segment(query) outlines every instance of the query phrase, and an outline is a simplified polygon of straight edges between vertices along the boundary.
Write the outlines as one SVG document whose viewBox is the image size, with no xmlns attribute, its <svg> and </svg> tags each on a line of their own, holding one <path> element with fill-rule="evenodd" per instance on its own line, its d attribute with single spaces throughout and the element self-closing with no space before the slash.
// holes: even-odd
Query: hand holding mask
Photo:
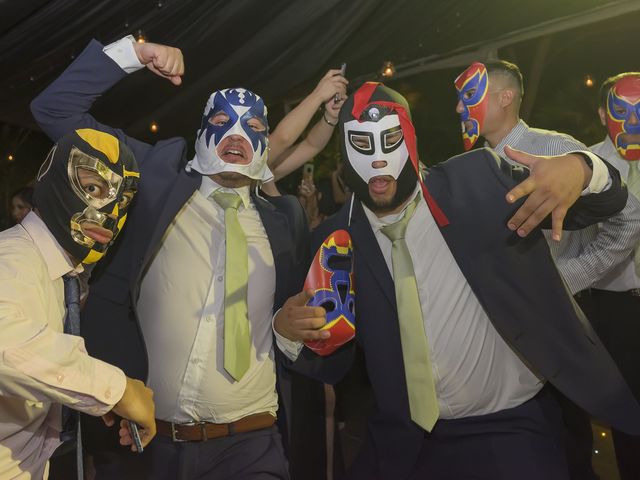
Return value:
<svg viewBox="0 0 640 480">
<path fill-rule="evenodd" d="M 314 290 L 314 296 L 308 301 L 307 306 L 322 306 L 326 311 L 326 324 L 319 330 L 328 330 L 331 334 L 330 338 L 323 340 L 306 341 L 305 345 L 318 354 L 324 356 L 331 354 L 340 347 L 350 341 L 355 335 L 355 295 L 353 275 L 353 250 L 351 238 L 348 232 L 344 230 L 337 230 L 326 238 L 315 255 L 304 285 L 304 290 Z"/>
</svg>

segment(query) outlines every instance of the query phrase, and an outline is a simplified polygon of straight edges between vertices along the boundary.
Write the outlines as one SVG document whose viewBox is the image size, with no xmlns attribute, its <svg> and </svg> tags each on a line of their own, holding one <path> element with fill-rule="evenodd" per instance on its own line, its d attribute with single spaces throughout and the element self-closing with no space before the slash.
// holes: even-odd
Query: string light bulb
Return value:
<svg viewBox="0 0 640 480">
<path fill-rule="evenodd" d="M 592 88 L 594 85 L 594 81 L 591 75 L 586 75 L 585 80 L 585 86 L 588 88 Z"/>
<path fill-rule="evenodd" d="M 9 154 L 7 158 L 9 160 L 7 161 L 12 161 L 14 160 L 14 156 L 11 154 Z"/>
<path fill-rule="evenodd" d="M 142 30 L 140 28 L 137 32 L 136 39 L 137 43 L 145 43 L 146 39 L 146 38 Z"/>
<path fill-rule="evenodd" d="M 602 438 L 606 437 L 607 433 L 606 435 L 606 431 L 605 433 L 604 431 L 600 433 L 601 437 L 604 437 Z"/>
<path fill-rule="evenodd" d="M 391 78 L 395 73 L 395 67 L 392 61 L 385 61 L 383 64 L 381 71 L 381 75 L 386 78 Z"/>
<path fill-rule="evenodd" d="M 155 121 L 151 121 L 153 122 L 150 125 L 150 131 L 153 133 L 157 133 L 158 129 L 159 128 L 157 123 Z"/>
</svg>

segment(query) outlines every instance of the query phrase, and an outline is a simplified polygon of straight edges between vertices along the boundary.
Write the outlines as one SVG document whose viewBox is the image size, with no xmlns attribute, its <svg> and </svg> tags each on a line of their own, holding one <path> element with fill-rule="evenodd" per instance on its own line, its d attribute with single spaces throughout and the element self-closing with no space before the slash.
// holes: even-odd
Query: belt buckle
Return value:
<svg viewBox="0 0 640 480">
<path fill-rule="evenodd" d="M 202 437 L 201 441 L 207 441 L 206 426 L 206 422 L 202 421 L 198 422 L 194 421 L 187 423 L 181 424 L 177 424 L 173 422 L 170 422 L 171 430 L 171 437 L 172 441 L 177 442 L 188 442 L 189 440 L 180 439 L 176 437 L 177 432 L 176 425 L 185 426 L 189 427 L 192 426 L 200 426 L 202 433 Z"/>
<path fill-rule="evenodd" d="M 173 442 L 184 442 L 187 440 L 178 439 L 176 435 L 177 431 L 175 425 L 177 425 L 173 422 L 170 422 L 171 432 L 171 438 Z"/>
<path fill-rule="evenodd" d="M 628 293 L 632 296 L 636 297 L 640 297 L 640 288 L 636 288 L 628 290 Z"/>
</svg>

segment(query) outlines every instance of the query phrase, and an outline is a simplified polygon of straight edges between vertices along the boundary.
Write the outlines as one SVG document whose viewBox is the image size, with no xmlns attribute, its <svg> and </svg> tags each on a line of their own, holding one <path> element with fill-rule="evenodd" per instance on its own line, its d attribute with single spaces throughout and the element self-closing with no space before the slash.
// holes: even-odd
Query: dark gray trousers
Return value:
<svg viewBox="0 0 640 480">
<path fill-rule="evenodd" d="M 269 480 L 289 480 L 288 467 L 277 426 L 266 429 L 243 433 L 202 442 L 174 442 L 166 437 L 156 436 L 142 454 L 126 453 L 116 455 L 100 454 L 95 456 L 96 480 Z"/>
</svg>

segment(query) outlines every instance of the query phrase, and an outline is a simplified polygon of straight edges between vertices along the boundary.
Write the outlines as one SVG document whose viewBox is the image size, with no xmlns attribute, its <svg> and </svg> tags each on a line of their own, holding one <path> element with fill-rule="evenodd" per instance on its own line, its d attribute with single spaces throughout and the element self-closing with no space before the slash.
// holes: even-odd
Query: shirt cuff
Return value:
<svg viewBox="0 0 640 480">
<path fill-rule="evenodd" d="M 595 154 L 589 151 L 583 150 L 578 150 L 567 153 L 572 154 L 579 153 L 588 156 L 592 163 L 592 177 L 587 187 L 582 191 L 581 196 L 592 194 L 600 193 L 607 190 L 611 185 L 612 181 L 610 177 L 608 169 L 602 160 Z"/>
<path fill-rule="evenodd" d="M 289 360 L 294 361 L 297 359 L 303 347 L 303 343 L 296 341 L 292 341 L 281 335 L 275 330 L 274 323 L 275 318 L 281 309 L 278 309 L 275 313 L 272 318 L 272 329 L 274 333 L 276 340 L 277 346 L 280 350 Z"/>
<path fill-rule="evenodd" d="M 132 73 L 143 68 L 145 66 L 139 60 L 133 47 L 135 40 L 131 34 L 123 38 L 104 47 L 103 48 L 103 52 L 122 68 L 127 73 Z"/>
</svg>

